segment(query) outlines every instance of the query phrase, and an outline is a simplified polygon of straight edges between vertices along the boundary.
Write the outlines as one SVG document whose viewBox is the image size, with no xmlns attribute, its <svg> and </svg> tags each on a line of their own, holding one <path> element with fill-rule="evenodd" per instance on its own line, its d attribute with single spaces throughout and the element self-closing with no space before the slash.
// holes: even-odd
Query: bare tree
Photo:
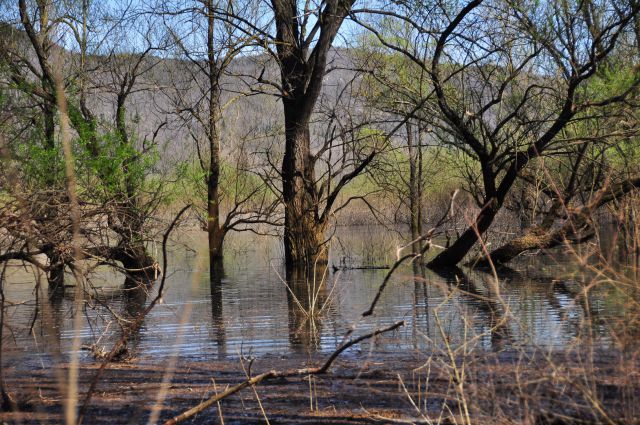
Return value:
<svg viewBox="0 0 640 425">
<path fill-rule="evenodd" d="M 255 22 L 255 12 L 247 5 L 239 5 L 232 1 L 220 2 L 206 0 L 177 9 L 164 4 L 159 7 L 177 51 L 178 62 L 172 76 L 175 88 L 168 93 L 183 130 L 188 133 L 195 146 L 197 161 L 206 190 L 206 203 L 203 220 L 208 234 L 210 268 L 213 277 L 222 264 L 224 240 L 228 232 L 245 230 L 258 224 L 276 224 L 272 216 L 279 201 L 251 170 L 250 153 L 238 131 L 234 134 L 224 128 L 234 127 L 230 111 L 231 107 L 253 93 L 236 93 L 236 87 L 240 81 L 232 76 L 230 69 L 243 50 L 256 44 L 251 27 L 243 22 Z M 251 126 L 245 120 L 241 124 L 245 134 L 251 134 Z M 225 173 L 224 167 L 232 169 Z"/>
<path fill-rule="evenodd" d="M 398 18 L 405 14 L 411 18 L 403 18 L 413 29 L 415 43 L 424 43 L 422 48 L 399 43 L 359 19 L 387 48 L 403 54 L 428 73 L 439 112 L 431 121 L 443 130 L 442 142 L 476 161 L 478 166 L 480 212 L 454 243 L 429 262 L 430 267 L 446 267 L 458 264 L 493 223 L 518 177 L 532 159 L 564 147 L 564 143 L 557 136 L 580 112 L 620 101 L 635 88 L 639 80 L 634 77 L 615 93 L 599 96 L 586 89 L 588 83 L 618 44 L 620 38 L 629 28 L 639 8 L 635 1 L 612 8 L 609 2 L 581 2 L 537 4 L 521 2 L 475 0 L 454 6 L 452 10 L 442 5 L 410 5 L 406 13 L 367 10 L 354 10 L 359 14 L 381 14 Z"/>
<path fill-rule="evenodd" d="M 331 47 L 346 16 L 350 13 L 354 0 L 333 0 L 316 5 L 308 2 L 302 7 L 294 0 L 273 0 L 271 4 L 273 9 L 276 33 L 274 39 L 276 50 L 275 54 L 280 71 L 280 81 L 278 85 L 282 98 L 285 128 L 285 148 L 281 171 L 283 200 L 285 209 L 284 243 L 286 264 L 290 267 L 307 267 L 317 262 L 326 262 L 327 250 L 322 248 L 325 242 L 325 232 L 334 203 L 340 190 L 363 170 L 375 155 L 375 148 L 350 171 L 342 174 L 335 186 L 316 186 L 316 162 L 319 155 L 312 153 L 310 125 L 315 107 L 322 89 Z"/>
</svg>

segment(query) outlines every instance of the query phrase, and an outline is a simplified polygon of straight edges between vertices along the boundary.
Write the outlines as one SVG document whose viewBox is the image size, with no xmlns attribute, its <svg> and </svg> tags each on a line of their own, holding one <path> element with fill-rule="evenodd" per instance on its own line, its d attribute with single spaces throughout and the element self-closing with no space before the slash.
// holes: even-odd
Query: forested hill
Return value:
<svg viewBox="0 0 640 425">
<path fill-rule="evenodd" d="M 154 140 L 160 153 L 158 166 L 166 173 L 181 162 L 195 158 L 197 150 L 196 140 L 203 137 L 203 128 L 192 118 L 184 118 L 185 110 L 196 111 L 205 119 L 205 104 L 208 97 L 206 86 L 206 61 L 169 58 L 167 53 L 149 52 L 141 58 L 139 54 L 113 54 L 106 56 L 89 56 L 82 77 L 86 92 L 86 104 L 105 131 L 114 126 L 118 93 L 125 79 L 136 78 L 126 102 L 127 127 L 140 142 Z M 223 148 L 228 155 L 234 152 L 241 146 L 254 152 L 270 150 L 275 157 L 281 152 L 283 136 L 281 94 L 268 83 L 279 78 L 277 67 L 272 57 L 262 54 L 247 55 L 235 57 L 221 79 L 223 106 L 221 127 Z M 328 71 L 324 79 L 321 99 L 318 105 L 318 122 L 323 114 L 334 114 L 338 109 L 350 108 L 352 113 L 362 107 L 357 100 L 359 79 L 355 71 L 357 59 L 352 51 L 340 48 L 331 50 Z M 11 71 L 24 75 L 30 73 L 24 68 L 39 67 L 37 58 L 24 31 L 6 23 L 0 23 L 0 49 L 6 72 L 1 75 L 6 117 L 13 114 L 8 109 L 19 108 L 24 112 L 25 98 L 15 87 L 18 83 L 11 76 Z M 53 44 L 51 49 L 62 60 L 70 105 L 78 102 L 80 55 Z M 317 145 L 327 130 L 321 122 L 312 126 Z M 31 109 L 32 114 L 38 114 L 37 109 Z"/>
</svg>

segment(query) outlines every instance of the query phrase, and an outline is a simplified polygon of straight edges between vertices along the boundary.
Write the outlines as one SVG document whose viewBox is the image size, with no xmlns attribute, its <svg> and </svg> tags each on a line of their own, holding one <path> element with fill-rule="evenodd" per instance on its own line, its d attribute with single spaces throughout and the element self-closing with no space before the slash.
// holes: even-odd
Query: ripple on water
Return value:
<svg viewBox="0 0 640 425">
<path fill-rule="evenodd" d="M 321 309 L 321 313 L 310 314 L 299 307 L 311 305 L 309 291 L 304 287 L 295 289 L 297 301 L 290 294 L 267 256 L 253 252 L 229 255 L 226 261 L 224 278 L 212 284 L 207 273 L 194 273 L 196 258 L 188 251 L 175 248 L 172 263 L 179 265 L 169 276 L 162 304 L 157 305 L 145 319 L 139 332 L 130 338 L 129 345 L 139 357 L 151 356 L 155 359 L 175 355 L 195 359 L 248 355 L 330 352 L 342 341 L 342 337 L 372 301 L 386 270 L 350 270 L 328 275 L 327 283 L 316 292 L 316 310 Z M 426 270 L 415 277 L 411 268 L 400 269 L 391 280 L 372 318 L 358 323 L 358 332 L 364 332 L 403 319 L 408 323 L 402 330 L 378 338 L 365 348 L 382 351 L 399 350 L 418 350 L 427 352 L 442 349 L 445 341 L 455 346 L 466 342 L 474 349 L 499 350 L 510 347 L 565 347 L 584 333 L 587 317 L 606 317 L 617 313 L 607 310 L 606 291 L 592 293 L 588 304 L 581 301 L 574 280 L 561 285 L 553 284 L 572 264 L 547 261 L 543 267 L 536 267 L 536 272 L 515 273 L 500 280 L 499 297 L 491 274 L 466 270 L 445 277 Z M 43 365 L 56 355 L 68 357 L 74 336 L 72 311 L 74 302 L 72 294 L 61 299 L 48 300 L 45 289 L 39 291 L 37 312 L 34 280 L 17 268 L 10 273 L 6 291 L 7 298 L 16 304 L 8 309 L 4 343 L 5 361 L 21 359 L 23 365 Z M 105 274 L 94 281 L 101 303 L 88 302 L 83 309 L 83 325 L 79 332 L 82 343 L 109 346 L 121 336 L 121 330 L 112 313 L 131 320 L 155 294 L 153 287 L 146 296 L 114 286 L 117 275 Z M 608 345 L 607 328 L 599 324 L 590 330 L 598 335 L 597 344 Z M 352 246 L 367 246 L 357 242 L 358 235 L 355 231 L 350 237 Z M 246 263 L 246 255 L 265 261 L 252 260 L 250 269 Z M 204 238 L 197 241 L 199 250 L 206 250 Z M 89 354 L 83 350 L 82 359 L 90 360 Z M 261 244 L 252 243 L 253 250 L 261 249 Z M 266 245 L 265 252 L 279 252 Z M 388 258 L 382 258 L 380 264 L 389 264 Z"/>
</svg>

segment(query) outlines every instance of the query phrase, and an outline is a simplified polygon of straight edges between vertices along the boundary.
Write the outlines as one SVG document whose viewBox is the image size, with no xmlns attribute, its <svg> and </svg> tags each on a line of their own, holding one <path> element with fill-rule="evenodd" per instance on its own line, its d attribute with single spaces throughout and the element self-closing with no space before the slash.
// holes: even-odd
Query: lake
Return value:
<svg viewBox="0 0 640 425">
<path fill-rule="evenodd" d="M 206 236 L 204 232 L 184 231 L 171 249 L 166 287 L 162 304 L 157 305 L 145 319 L 142 328 L 129 340 L 129 351 L 140 361 L 155 361 L 174 356 L 192 360 L 231 358 L 250 356 L 299 354 L 314 355 L 333 351 L 349 328 L 361 333 L 404 319 L 407 326 L 352 349 L 380 352 L 410 351 L 430 352 L 442 350 L 446 342 L 454 347 L 467 343 L 471 351 L 491 351 L 546 348 L 560 350 L 580 340 L 604 349 L 611 344 L 610 323 L 623 316 L 613 288 L 599 286 L 585 294 L 583 282 L 594 273 L 579 270 L 572 255 L 560 253 L 521 258 L 508 273 L 501 273 L 497 282 L 490 271 L 475 271 L 464 268 L 441 275 L 413 264 L 402 267 L 394 273 L 373 316 L 363 320 L 358 318 L 368 308 L 387 272 L 383 269 L 355 269 L 351 267 L 390 266 L 395 260 L 397 247 L 402 244 L 397 233 L 377 227 L 339 227 L 333 239 L 329 271 L 314 282 L 285 283 L 282 248 L 278 239 L 246 233 L 230 235 L 223 273 L 210 278 L 206 261 Z M 13 266 L 8 273 L 5 297 L 12 303 L 5 318 L 3 362 L 21 368 L 48 367 L 54 358 L 69 356 L 74 334 L 73 320 L 74 288 L 67 288 L 66 296 L 48 299 L 45 279 L 36 294 L 33 273 Z M 158 285 L 148 289 L 124 289 L 122 275 L 98 268 L 91 275 L 83 306 L 82 345 L 107 349 L 121 334 L 117 316 L 125 327 L 154 295 Z M 94 361 L 91 351 L 83 350 L 80 358 L 86 362 Z M 66 283 L 74 283 L 70 275 Z"/>
</svg>

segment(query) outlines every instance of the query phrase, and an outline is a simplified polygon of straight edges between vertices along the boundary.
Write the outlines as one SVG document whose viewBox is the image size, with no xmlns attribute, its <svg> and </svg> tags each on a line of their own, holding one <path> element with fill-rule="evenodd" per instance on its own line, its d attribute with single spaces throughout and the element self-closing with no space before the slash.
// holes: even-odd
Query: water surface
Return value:
<svg viewBox="0 0 640 425">
<path fill-rule="evenodd" d="M 445 341 L 455 348 L 465 343 L 467 351 L 544 348 L 554 350 L 589 341 L 601 347 L 611 344 L 608 334 L 607 319 L 619 314 L 608 290 L 593 290 L 584 297 L 581 274 L 570 255 L 548 255 L 520 261 L 510 273 L 502 274 L 497 282 L 491 273 L 462 268 L 454 273 L 438 274 L 412 264 L 397 270 L 382 297 L 374 315 L 366 320 L 359 320 L 360 314 L 368 308 L 387 272 L 383 269 L 339 269 L 344 266 L 389 266 L 395 259 L 397 246 L 403 243 L 395 233 L 376 227 L 338 228 L 332 247 L 331 267 L 325 277 L 312 282 L 285 283 L 281 247 L 278 240 L 246 233 L 232 236 L 228 243 L 223 273 L 210 277 L 206 261 L 206 234 L 186 231 L 172 247 L 163 303 L 156 306 L 146 318 L 140 331 L 130 338 L 129 349 L 138 359 L 156 361 L 176 355 L 189 360 L 201 360 L 245 356 L 319 354 L 333 351 L 347 330 L 353 328 L 360 333 L 404 319 L 406 327 L 353 349 L 385 352 L 414 350 L 423 353 L 437 353 L 445 347 Z M 37 292 L 33 273 L 18 267 L 11 267 L 5 294 L 12 304 L 6 318 L 3 349 L 4 363 L 24 367 L 45 367 L 58 356 L 65 358 L 70 352 L 74 335 L 73 323 L 74 289 L 69 287 L 65 296 L 49 299 L 45 281 Z M 108 348 L 122 334 L 116 315 L 125 326 L 156 295 L 157 285 L 149 290 L 126 289 L 123 276 L 98 268 L 92 275 L 83 304 L 83 325 L 80 331 L 83 344 Z M 82 361 L 94 361 L 90 351 L 82 351 Z"/>
</svg>

